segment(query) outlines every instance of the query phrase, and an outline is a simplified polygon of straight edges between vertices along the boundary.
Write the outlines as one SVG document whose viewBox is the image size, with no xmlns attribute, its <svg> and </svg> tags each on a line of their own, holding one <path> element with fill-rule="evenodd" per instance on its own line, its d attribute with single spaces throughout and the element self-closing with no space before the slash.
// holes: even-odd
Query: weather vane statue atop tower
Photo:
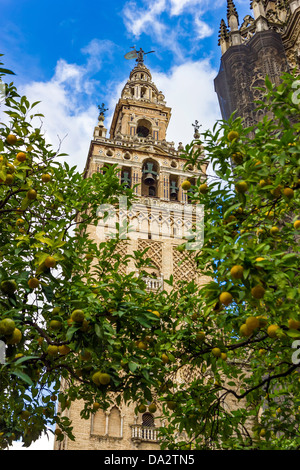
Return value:
<svg viewBox="0 0 300 470">
<path fill-rule="evenodd" d="M 135 48 L 135 46 L 131 46 L 132 51 L 130 51 L 124 56 L 127 60 L 132 59 L 136 59 L 137 64 L 140 65 L 144 63 L 144 55 L 155 52 L 156 51 L 153 51 L 145 52 L 141 47 L 138 52 Z"/>
</svg>

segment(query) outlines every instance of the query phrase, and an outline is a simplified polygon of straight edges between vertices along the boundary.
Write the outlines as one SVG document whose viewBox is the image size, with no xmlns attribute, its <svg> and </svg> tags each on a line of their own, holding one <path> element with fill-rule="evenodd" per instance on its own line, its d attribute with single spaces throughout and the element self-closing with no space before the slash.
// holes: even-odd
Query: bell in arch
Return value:
<svg viewBox="0 0 300 470">
<path fill-rule="evenodd" d="M 157 174 L 157 172 L 153 170 L 153 163 L 148 163 L 150 162 L 146 163 L 146 167 L 143 169 L 144 177 L 144 183 L 149 186 L 154 185 L 156 180 Z"/>
<path fill-rule="evenodd" d="M 125 171 L 123 173 L 122 171 L 121 182 L 121 183 L 125 185 L 126 188 L 130 188 L 131 184 L 130 175 L 129 177 L 129 172 Z"/>
<path fill-rule="evenodd" d="M 170 188 L 170 197 L 173 199 L 177 199 L 177 193 L 179 189 L 176 185 L 176 182 L 175 181 L 171 181 Z"/>
</svg>

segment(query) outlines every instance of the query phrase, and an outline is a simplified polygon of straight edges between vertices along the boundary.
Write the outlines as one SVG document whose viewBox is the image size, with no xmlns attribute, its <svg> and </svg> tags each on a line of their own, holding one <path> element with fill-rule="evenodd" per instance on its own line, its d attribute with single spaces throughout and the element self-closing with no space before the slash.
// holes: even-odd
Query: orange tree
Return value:
<svg viewBox="0 0 300 470">
<path fill-rule="evenodd" d="M 88 235 L 103 217 L 98 209 L 102 204 L 118 205 L 119 197 L 126 196 L 131 202 L 133 191 L 120 185 L 116 168 L 108 169 L 105 174 L 97 173 L 86 179 L 75 169 L 63 161 L 64 154 L 60 154 L 47 144 L 40 128 L 33 126 L 38 116 L 26 98 L 19 95 L 13 83 L 6 83 L 2 104 L 8 123 L 1 123 L 0 132 L 0 319 L 0 341 L 1 353 L 0 376 L 0 448 L 4 448 L 20 438 L 27 447 L 45 431 L 54 429 L 58 439 L 62 440 L 65 432 L 73 439 L 71 423 L 63 413 L 75 399 L 83 399 L 82 417 L 86 418 L 100 406 L 104 408 L 109 405 L 108 390 L 124 395 L 126 400 L 136 397 L 137 382 L 141 384 L 149 398 L 149 374 L 146 366 L 135 355 L 145 328 L 153 328 L 159 319 L 152 313 L 142 279 L 133 274 L 122 276 L 118 273 L 120 258 L 115 249 L 119 239 L 112 239 L 106 243 L 98 244 Z M 143 264 L 142 257 L 136 254 L 136 264 L 139 269 Z M 1 78 L 13 73 L 0 67 Z M 130 351 L 131 360 L 125 359 L 125 351 Z M 163 361 L 157 361 L 158 369 Z"/>
<path fill-rule="evenodd" d="M 169 337 L 168 346 L 176 360 L 169 366 L 170 376 L 185 368 L 185 379 L 168 389 L 164 398 L 170 423 L 161 430 L 169 448 L 286 449 L 299 448 L 300 386 L 299 359 L 300 355 L 299 260 L 300 201 L 299 82 L 296 75 L 284 75 L 282 84 L 276 89 L 267 78 L 263 99 L 255 104 L 266 111 L 266 117 L 253 128 L 244 128 L 242 120 L 233 117 L 227 122 L 221 121 L 199 141 L 205 152 L 204 159 L 210 161 L 215 172 L 204 184 L 200 179 L 193 189 L 193 202 L 203 204 L 205 208 L 205 231 L 203 249 L 194 253 L 199 273 L 211 279 L 201 289 L 193 283 L 184 284 L 166 300 L 166 309 L 170 316 L 167 324 L 177 326 Z M 185 154 L 189 163 L 201 165 L 203 156 L 191 145 L 186 148 Z M 176 431 L 186 431 L 181 443 Z M 177 307 L 171 313 L 169 306 L 172 300 Z"/>
</svg>

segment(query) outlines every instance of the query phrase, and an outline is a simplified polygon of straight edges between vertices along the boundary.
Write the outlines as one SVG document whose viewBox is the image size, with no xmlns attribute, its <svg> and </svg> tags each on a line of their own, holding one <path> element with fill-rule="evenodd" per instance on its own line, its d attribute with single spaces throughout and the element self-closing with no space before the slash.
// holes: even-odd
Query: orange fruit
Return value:
<svg viewBox="0 0 300 470">
<path fill-rule="evenodd" d="M 294 197 L 294 193 L 293 189 L 289 188 L 285 188 L 283 191 L 283 195 L 288 199 L 292 199 Z"/>
<path fill-rule="evenodd" d="M 228 292 L 222 292 L 224 293 L 220 294 L 219 299 L 221 303 L 227 306 L 233 301 L 233 296 Z"/>
<path fill-rule="evenodd" d="M 56 263 L 56 261 L 54 257 L 50 256 L 48 256 L 45 260 L 45 265 L 47 268 L 51 268 L 55 267 Z"/>
<path fill-rule="evenodd" d="M 295 226 L 293 227 L 297 230 L 299 230 L 300 228 L 300 220 L 296 220 L 293 225 Z"/>
<path fill-rule="evenodd" d="M 34 289 L 38 287 L 40 282 L 39 281 L 37 278 L 32 278 L 28 280 L 28 286 L 32 289 Z"/>
<path fill-rule="evenodd" d="M 162 360 L 164 364 L 166 364 L 170 362 L 170 360 L 168 356 L 164 353 L 163 353 L 161 357 Z"/>
<path fill-rule="evenodd" d="M 251 289 L 251 293 L 254 298 L 259 299 L 263 298 L 265 294 L 265 290 L 261 285 L 257 285 Z"/>
<path fill-rule="evenodd" d="M 213 347 L 212 352 L 213 356 L 219 358 L 217 357 L 221 357 L 222 352 L 221 352 L 220 348 L 216 348 L 218 347 L 214 348 Z"/>
<path fill-rule="evenodd" d="M 243 266 L 239 265 L 236 265 L 232 267 L 230 273 L 232 278 L 235 279 L 241 279 L 243 276 L 244 269 Z"/>
<path fill-rule="evenodd" d="M 6 343 L 10 345 L 14 345 L 20 343 L 20 342 L 22 338 L 22 332 L 17 328 L 16 327 L 13 331 L 13 333 L 8 337 L 7 338 Z"/>
<path fill-rule="evenodd" d="M 191 184 L 190 181 L 186 180 L 182 182 L 181 186 L 183 190 L 187 191 L 191 188 Z"/>
<path fill-rule="evenodd" d="M 77 309 L 73 311 L 71 315 L 71 320 L 75 322 L 76 323 L 82 323 L 84 320 L 85 319 L 85 315 L 83 311 L 79 309 Z"/>
<path fill-rule="evenodd" d="M 229 132 L 227 136 L 228 139 L 231 143 L 233 140 L 237 140 L 239 137 L 239 133 L 236 131 L 233 130 Z"/>
<path fill-rule="evenodd" d="M 151 403 L 148 408 L 148 411 L 151 413 L 155 413 L 157 409 L 157 407 L 155 403 Z"/>
<path fill-rule="evenodd" d="M 6 142 L 10 145 L 15 145 L 17 141 L 17 136 L 13 134 L 9 134 L 6 139 Z"/>
<path fill-rule="evenodd" d="M 276 338 L 277 337 L 277 333 L 276 333 L 279 328 L 279 326 L 275 324 L 268 326 L 267 332 L 268 336 L 272 338 Z"/>
<path fill-rule="evenodd" d="M 242 324 L 239 330 L 240 336 L 248 337 L 252 334 L 252 330 L 250 329 L 246 323 L 245 323 L 243 324 Z"/>
<path fill-rule="evenodd" d="M 199 188 L 199 192 L 202 194 L 206 194 L 209 190 L 208 185 L 206 183 L 202 183 L 204 184 L 201 184 Z"/>
<path fill-rule="evenodd" d="M 248 185 L 246 181 L 239 181 L 241 182 L 236 183 L 235 188 L 237 193 L 243 194 L 247 192 L 248 188 Z"/>
<path fill-rule="evenodd" d="M 245 323 L 250 330 L 253 330 L 259 328 L 260 324 L 260 322 L 259 318 L 252 316 L 247 318 Z"/>
<path fill-rule="evenodd" d="M 48 183 L 51 179 L 51 175 L 49 174 L 43 174 L 41 177 L 43 183 Z"/>
<path fill-rule="evenodd" d="M 16 155 L 16 159 L 20 162 L 24 162 L 26 159 L 26 154 L 24 152 L 20 152 Z"/>
<path fill-rule="evenodd" d="M 71 350 L 67 345 L 60 345 L 62 346 L 58 346 L 58 350 L 59 354 L 64 355 L 68 354 Z"/>
<path fill-rule="evenodd" d="M 10 318 L 5 318 L 0 321 L 0 335 L 5 335 L 10 336 L 13 332 L 15 328 L 15 321 Z"/>
<path fill-rule="evenodd" d="M 300 327 L 300 321 L 295 320 L 293 319 L 289 319 L 288 321 L 288 325 L 290 329 L 299 329 Z"/>
<path fill-rule="evenodd" d="M 146 409 L 146 406 L 144 404 L 140 404 L 142 405 L 139 405 L 138 410 L 140 413 L 145 413 Z"/>
<path fill-rule="evenodd" d="M 31 190 L 28 190 L 27 194 L 27 198 L 30 200 L 35 200 L 37 196 L 37 192 L 33 189 L 29 189 Z"/>
</svg>

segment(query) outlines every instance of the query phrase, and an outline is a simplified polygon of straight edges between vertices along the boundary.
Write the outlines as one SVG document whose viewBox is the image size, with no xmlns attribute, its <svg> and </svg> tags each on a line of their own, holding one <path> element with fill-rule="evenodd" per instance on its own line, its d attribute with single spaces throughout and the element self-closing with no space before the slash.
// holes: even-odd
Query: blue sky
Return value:
<svg viewBox="0 0 300 470">
<path fill-rule="evenodd" d="M 133 45 L 146 51 L 155 50 L 146 57 L 145 62 L 152 72 L 153 80 L 166 96 L 167 105 L 172 107 L 173 113 L 167 136 L 169 141 L 189 143 L 193 136 L 191 124 L 197 119 L 206 130 L 220 117 L 217 99 L 213 86 L 213 80 L 217 73 L 220 62 L 220 50 L 217 44 L 220 19 L 226 17 L 226 0 L 124 0 L 91 0 L 87 1 L 77 0 L 0 0 L 0 44 L 6 66 L 16 72 L 14 80 L 20 92 L 27 95 L 30 101 L 42 100 L 39 111 L 45 113 L 44 130 L 51 144 L 57 148 L 59 140 L 63 140 L 62 150 L 70 155 L 70 161 L 83 170 L 89 144 L 98 115 L 97 105 L 104 102 L 109 109 L 106 121 L 108 129 L 113 110 L 134 63 L 123 58 Z M 250 13 L 249 0 L 235 0 L 241 20 Z"/>
</svg>

